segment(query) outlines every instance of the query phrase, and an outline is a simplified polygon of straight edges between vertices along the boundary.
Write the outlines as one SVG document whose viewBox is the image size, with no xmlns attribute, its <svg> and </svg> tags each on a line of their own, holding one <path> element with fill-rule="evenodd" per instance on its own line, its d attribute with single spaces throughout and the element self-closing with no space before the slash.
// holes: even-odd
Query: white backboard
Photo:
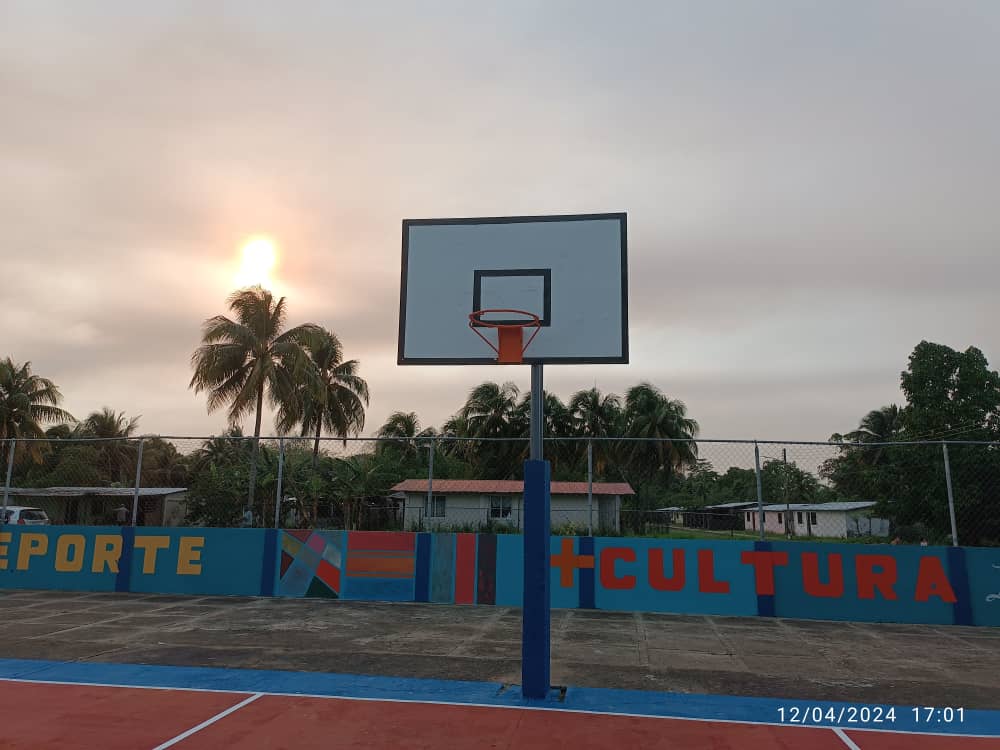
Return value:
<svg viewBox="0 0 1000 750">
<path fill-rule="evenodd" d="M 479 309 L 502 308 L 525 310 L 539 316 L 543 325 L 523 356 L 526 363 L 576 364 L 628 362 L 627 274 L 626 213 L 580 215 L 403 220 L 398 364 L 496 364 L 496 354 L 469 326 L 469 314 Z M 483 316 L 485 321 L 513 320 L 517 317 Z M 496 331 L 488 328 L 478 330 L 495 342 Z M 534 331 L 525 328 L 525 341 Z"/>
</svg>

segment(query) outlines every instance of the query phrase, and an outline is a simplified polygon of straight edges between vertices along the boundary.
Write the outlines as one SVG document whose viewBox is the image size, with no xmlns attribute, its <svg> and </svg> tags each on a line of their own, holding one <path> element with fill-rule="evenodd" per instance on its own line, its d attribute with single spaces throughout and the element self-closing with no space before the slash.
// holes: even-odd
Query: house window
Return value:
<svg viewBox="0 0 1000 750">
<path fill-rule="evenodd" d="M 751 514 L 750 512 L 746 512 L 746 521 L 748 524 L 751 520 Z"/>
<path fill-rule="evenodd" d="M 816 512 L 810 512 L 809 514 L 809 518 L 810 524 L 815 525 L 813 526 L 817 525 L 817 516 Z"/>
<path fill-rule="evenodd" d="M 490 505 L 490 518 L 495 519 L 510 519 L 512 512 L 512 498 L 508 496 L 493 495 L 488 497 Z"/>
<path fill-rule="evenodd" d="M 799 525 L 803 524 L 803 514 L 801 511 L 797 512 L 797 522 Z"/>
<path fill-rule="evenodd" d="M 779 525 L 783 523 L 783 514 L 779 512 L 777 515 L 777 521 Z"/>
<path fill-rule="evenodd" d="M 766 512 L 761 511 L 761 518 L 762 522 L 766 522 Z"/>
<path fill-rule="evenodd" d="M 425 515 L 430 518 L 444 518 L 446 515 L 446 500 L 444 496 L 440 495 L 435 495 L 429 500 L 425 498 Z"/>
</svg>

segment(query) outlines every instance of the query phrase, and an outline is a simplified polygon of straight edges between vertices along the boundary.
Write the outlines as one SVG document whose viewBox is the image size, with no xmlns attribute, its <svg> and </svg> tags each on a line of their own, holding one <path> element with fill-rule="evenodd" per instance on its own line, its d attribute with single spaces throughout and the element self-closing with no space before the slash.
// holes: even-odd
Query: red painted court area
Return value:
<svg viewBox="0 0 1000 750">
<path fill-rule="evenodd" d="M 444 748 L 564 748 L 569 749 L 618 747 L 764 750 L 774 748 L 822 750 L 983 750 L 1000 748 L 997 738 L 958 737 L 805 727 L 617 715 L 555 710 L 243 693 L 0 681 L 0 748 L 177 748 L 213 750 L 220 748 Z"/>
</svg>

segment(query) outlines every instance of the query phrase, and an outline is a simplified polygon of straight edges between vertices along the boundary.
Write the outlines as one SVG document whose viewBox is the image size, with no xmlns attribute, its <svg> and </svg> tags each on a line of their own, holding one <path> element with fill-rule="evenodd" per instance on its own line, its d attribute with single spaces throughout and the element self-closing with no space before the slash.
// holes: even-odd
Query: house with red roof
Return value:
<svg viewBox="0 0 1000 750">
<path fill-rule="evenodd" d="M 404 504 L 404 528 L 444 529 L 479 528 L 488 524 L 523 528 L 523 482 L 518 480 L 435 479 L 432 484 L 426 479 L 406 479 L 392 488 L 393 495 Z M 622 499 L 635 494 L 629 483 L 588 482 L 568 482 L 552 481 L 551 486 L 551 523 L 554 528 L 571 524 L 585 533 L 588 528 L 619 531 Z"/>
</svg>

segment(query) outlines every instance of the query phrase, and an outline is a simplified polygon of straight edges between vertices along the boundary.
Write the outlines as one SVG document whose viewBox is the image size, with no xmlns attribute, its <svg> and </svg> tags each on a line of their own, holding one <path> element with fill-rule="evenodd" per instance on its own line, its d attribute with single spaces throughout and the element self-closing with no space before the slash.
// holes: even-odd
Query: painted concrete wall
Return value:
<svg viewBox="0 0 1000 750">
<path fill-rule="evenodd" d="M 54 527 L 3 527 L 0 531 L 0 588 L 12 588 L 305 597 L 519 606 L 523 584 L 523 552 L 521 535 L 237 529 Z M 573 537 L 551 538 L 551 587 L 553 607 L 921 623 L 1000 625 L 1000 549 L 814 543 Z"/>
</svg>

